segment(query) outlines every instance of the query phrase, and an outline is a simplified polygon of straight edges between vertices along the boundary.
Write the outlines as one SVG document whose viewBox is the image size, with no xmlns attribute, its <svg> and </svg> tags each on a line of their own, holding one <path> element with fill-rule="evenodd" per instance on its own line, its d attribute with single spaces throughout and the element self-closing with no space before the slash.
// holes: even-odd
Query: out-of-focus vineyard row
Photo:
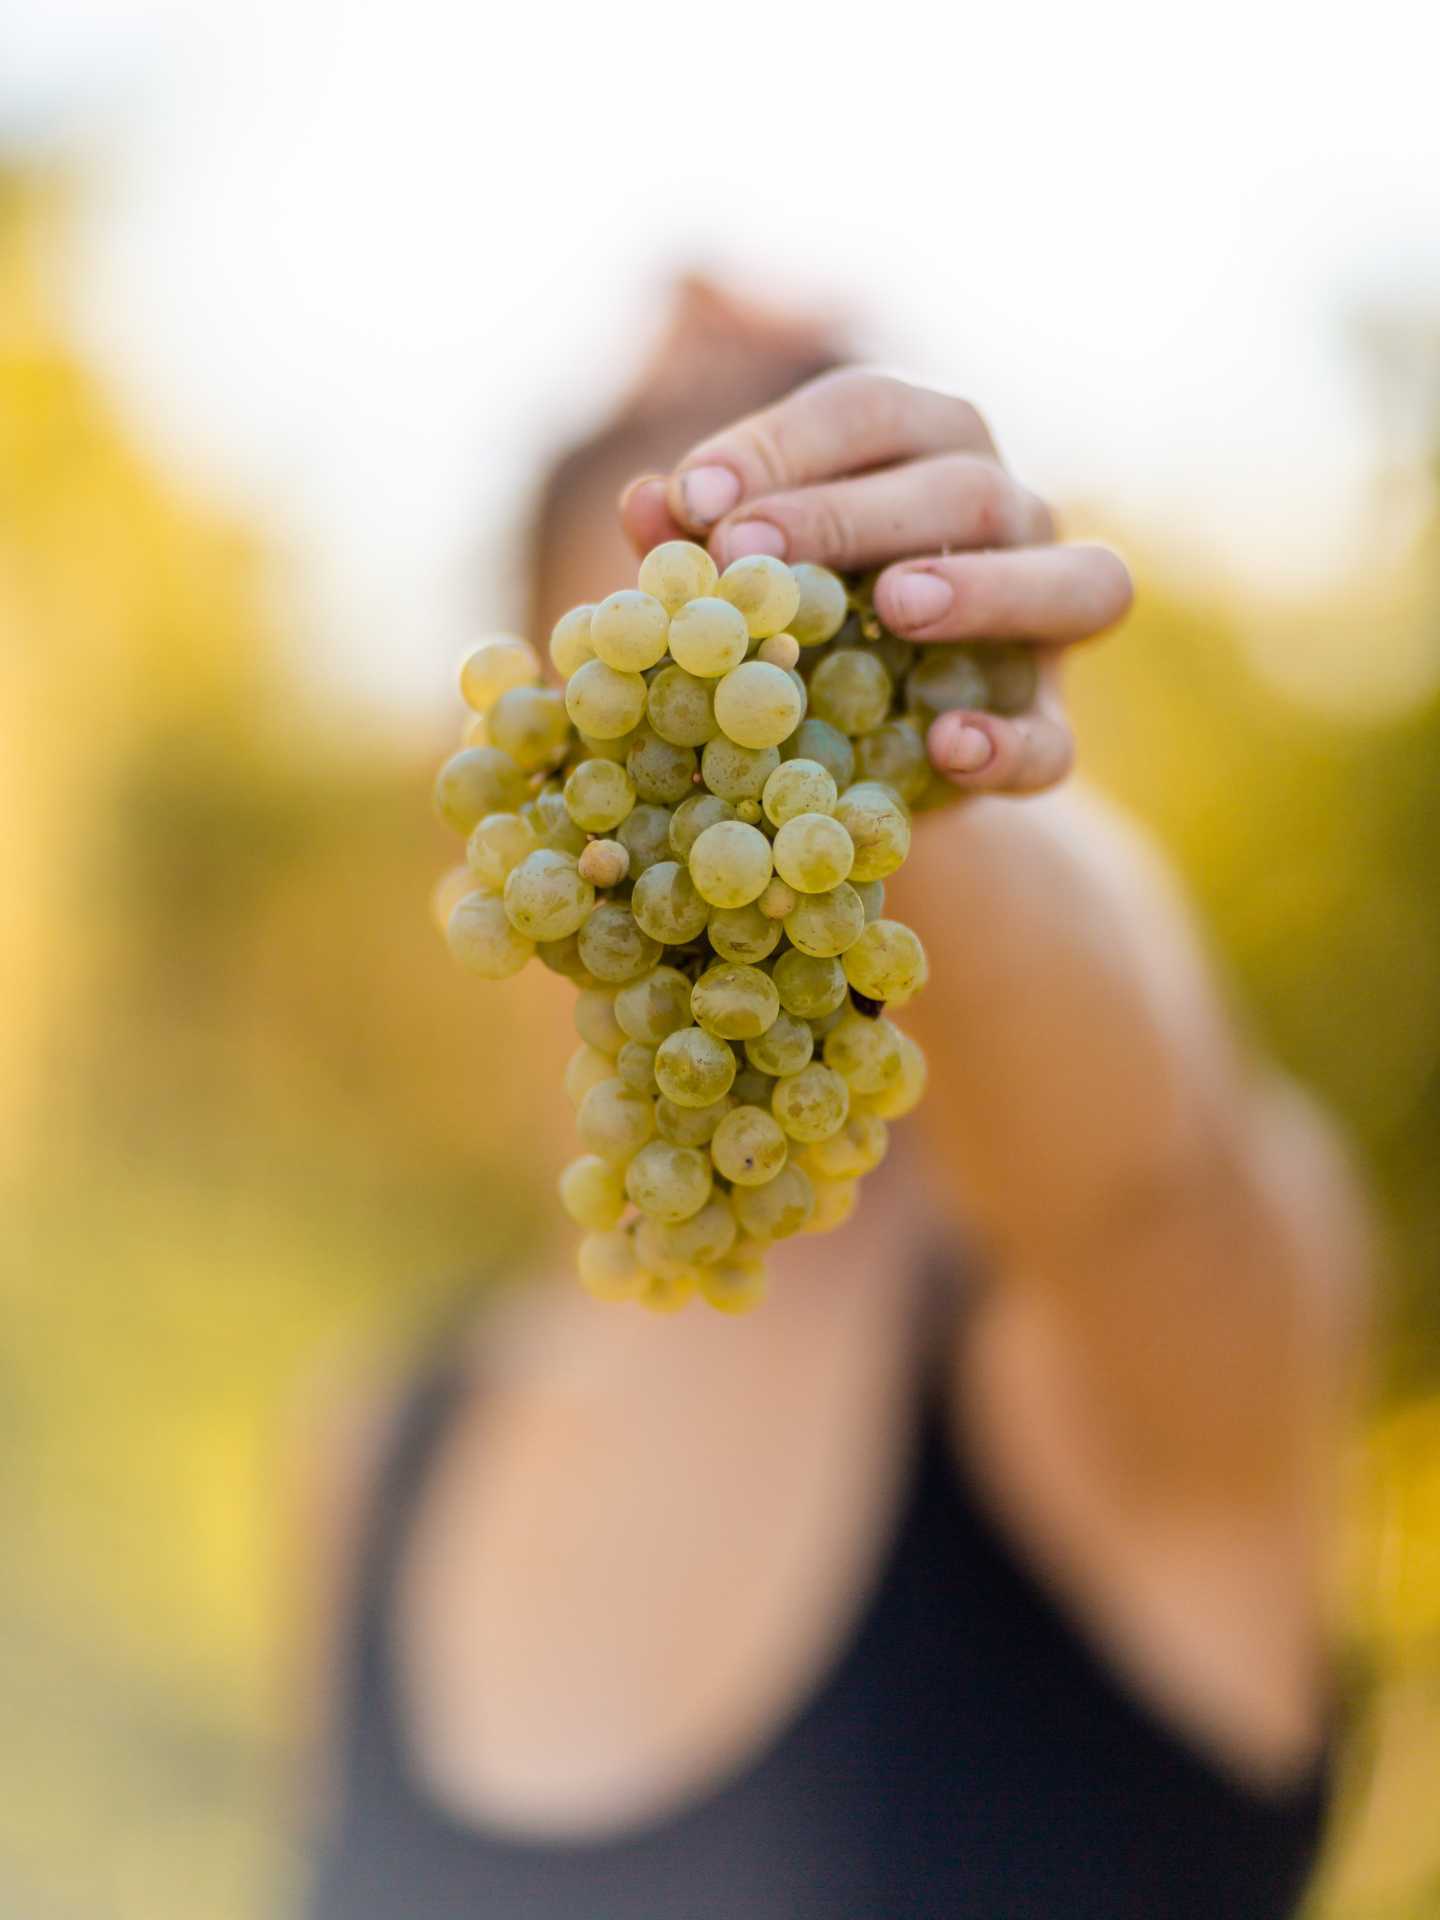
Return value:
<svg viewBox="0 0 1440 1920">
<path fill-rule="evenodd" d="M 505 1046 L 518 1007 L 558 985 L 526 978 L 480 994 L 452 968 L 425 911 L 430 880 L 451 855 L 426 808 L 437 743 L 302 677 L 278 627 L 257 543 L 168 481 L 63 335 L 50 289 L 59 212 L 45 185 L 0 173 L 0 1307 L 0 1523 L 6 1572 L 0 1590 L 0 1907 L 33 1915 L 237 1920 L 262 1910 L 284 1868 L 283 1671 L 277 1627 L 296 1577 L 277 1528 L 294 1383 L 310 1357 L 344 1340 L 370 1347 L 419 1326 L 461 1274 L 499 1272 L 543 1229 L 568 1022 L 561 993 L 541 1059 Z M 1339 1109 L 1385 1200 L 1395 1276 L 1379 1386 L 1355 1464 L 1349 1609 L 1356 1675 L 1369 1702 L 1338 1860 L 1319 1907 L 1329 1920 L 1408 1920 L 1440 1912 L 1440 1852 L 1430 1791 L 1440 1750 L 1440 707 L 1429 666 L 1440 651 L 1440 519 L 1432 517 L 1407 553 L 1318 604 L 1279 604 L 1176 585 L 1142 555 L 1140 612 L 1074 674 L 1087 771 L 1151 822 L 1191 882 L 1255 1030 Z"/>
</svg>

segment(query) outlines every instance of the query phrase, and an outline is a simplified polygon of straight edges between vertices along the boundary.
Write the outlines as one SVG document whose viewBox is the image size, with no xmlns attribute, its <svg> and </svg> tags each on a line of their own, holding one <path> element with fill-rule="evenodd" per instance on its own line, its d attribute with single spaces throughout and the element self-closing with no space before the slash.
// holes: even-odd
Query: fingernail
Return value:
<svg viewBox="0 0 1440 1920">
<path fill-rule="evenodd" d="M 954 598 L 951 586 L 941 576 L 925 573 L 905 573 L 890 582 L 890 597 L 899 623 L 908 627 L 921 627 L 929 625 L 943 616 L 951 606 Z"/>
<path fill-rule="evenodd" d="M 980 728 L 966 724 L 946 736 L 943 757 L 947 770 L 960 773 L 973 773 L 982 770 L 994 756 L 994 747 L 989 735 Z"/>
<path fill-rule="evenodd" d="M 764 555 L 783 560 L 788 549 L 785 534 L 772 523 L 757 520 L 741 522 L 725 529 L 721 539 L 725 564 L 740 558 L 755 555 Z"/>
<path fill-rule="evenodd" d="M 732 471 L 720 466 L 700 466 L 690 470 L 681 477 L 680 490 L 687 519 L 691 525 L 701 527 L 713 524 L 737 505 L 741 494 L 740 481 Z"/>
<path fill-rule="evenodd" d="M 624 487 L 619 497 L 618 506 L 622 512 L 642 489 L 651 488 L 658 486 L 663 489 L 665 484 L 664 475 L 644 474 L 634 478 Z"/>
</svg>

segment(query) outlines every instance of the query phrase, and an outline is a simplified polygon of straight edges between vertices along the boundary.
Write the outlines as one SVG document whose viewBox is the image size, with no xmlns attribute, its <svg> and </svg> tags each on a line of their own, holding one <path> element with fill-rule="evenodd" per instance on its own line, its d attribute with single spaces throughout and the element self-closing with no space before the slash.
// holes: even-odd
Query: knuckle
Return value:
<svg viewBox="0 0 1440 1920">
<path fill-rule="evenodd" d="M 854 562 L 858 552 L 857 532 L 852 514 L 833 490 L 820 490 L 808 503 L 804 536 L 805 544 L 813 549 L 817 558 L 844 566 Z"/>
<path fill-rule="evenodd" d="M 787 477 L 787 461 L 784 427 L 775 414 L 762 414 L 749 421 L 739 435 L 741 456 L 748 472 L 760 487 L 775 488 L 784 485 Z"/>
<path fill-rule="evenodd" d="M 969 491 L 970 537 L 975 545 L 988 548 L 1014 544 L 1019 534 L 1017 496 L 1015 486 L 999 467 L 988 461 L 976 460 L 969 464 Z"/>
</svg>

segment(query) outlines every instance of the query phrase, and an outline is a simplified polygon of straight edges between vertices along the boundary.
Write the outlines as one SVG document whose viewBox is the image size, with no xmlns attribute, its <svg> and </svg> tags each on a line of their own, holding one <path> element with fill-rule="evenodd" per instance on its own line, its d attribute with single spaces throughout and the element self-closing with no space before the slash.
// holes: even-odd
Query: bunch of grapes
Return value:
<svg viewBox="0 0 1440 1920">
<path fill-rule="evenodd" d="M 764 1297 L 766 1247 L 795 1232 L 826 1232 L 850 1216 L 859 1179 L 886 1156 L 889 1124 L 916 1106 L 927 1074 L 919 1045 L 888 1017 L 925 984 L 928 960 L 916 933 L 885 913 L 885 882 L 908 856 L 912 812 L 948 795 L 926 756 L 925 731 L 937 713 L 958 707 L 1020 712 L 1034 696 L 1034 669 L 1024 648 L 912 647 L 878 622 L 866 581 L 848 582 L 823 567 L 749 556 L 719 572 L 704 548 L 679 540 L 656 547 L 641 564 L 637 586 L 563 615 L 549 640 L 563 692 L 543 685 L 539 657 L 524 639 L 496 638 L 465 661 L 460 688 L 471 711 L 463 748 L 441 768 L 434 793 L 439 814 L 468 841 L 463 877 L 442 882 L 446 937 L 457 960 L 486 979 L 510 977 L 533 958 L 576 982 L 578 1047 L 564 1075 L 584 1151 L 560 1175 L 560 1202 L 580 1229 L 579 1279 L 596 1296 L 674 1312 L 697 1292 L 721 1311 L 744 1312 Z"/>
</svg>

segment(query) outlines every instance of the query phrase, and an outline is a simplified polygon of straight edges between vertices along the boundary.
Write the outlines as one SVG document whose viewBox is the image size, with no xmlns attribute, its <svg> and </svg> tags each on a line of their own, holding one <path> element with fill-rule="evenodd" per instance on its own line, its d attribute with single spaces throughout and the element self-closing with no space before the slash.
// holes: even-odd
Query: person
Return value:
<svg viewBox="0 0 1440 1920">
<path fill-rule="evenodd" d="M 923 817 L 890 901 L 930 950 L 933 980 L 905 1017 L 931 1059 L 930 1091 L 840 1233 L 781 1244 L 766 1305 L 744 1321 L 601 1306 L 577 1288 L 563 1247 L 505 1308 L 465 1313 L 395 1407 L 330 1445 L 308 1525 L 329 1607 L 333 1786 L 317 1849 L 312 1920 L 773 1920 L 1270 1920 L 1294 1911 L 1321 1839 L 1335 1743 L 1324 1595 L 1339 1437 L 1366 1303 L 1364 1208 L 1329 1125 L 1235 1030 L 1171 881 L 1138 830 L 1076 787 L 1059 676 L 1066 651 L 1121 620 L 1132 588 L 1113 552 L 1058 540 L 1050 508 L 1008 473 L 981 415 L 961 400 L 840 361 L 822 332 L 756 315 L 692 284 L 650 377 L 612 425 L 563 462 L 542 494 L 534 546 L 536 627 L 633 579 L 636 556 L 666 537 L 700 538 L 722 564 L 747 551 L 880 571 L 875 604 L 893 630 L 919 641 L 1023 640 L 1037 648 L 1041 693 L 1027 715 L 943 714 L 928 737 L 932 760 L 966 802 Z"/>
</svg>

